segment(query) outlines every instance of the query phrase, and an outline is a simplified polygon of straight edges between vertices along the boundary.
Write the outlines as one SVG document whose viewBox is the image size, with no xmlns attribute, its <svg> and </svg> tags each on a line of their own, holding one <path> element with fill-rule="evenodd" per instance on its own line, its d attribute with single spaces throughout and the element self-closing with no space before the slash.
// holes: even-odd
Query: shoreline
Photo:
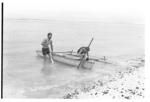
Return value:
<svg viewBox="0 0 150 102">
<path fill-rule="evenodd" d="M 134 57 L 136 58 L 125 59 L 123 63 L 127 66 L 126 67 L 125 71 L 120 71 L 116 72 L 116 73 L 111 79 L 105 80 L 99 80 L 93 81 L 91 85 L 89 85 L 85 86 L 81 88 L 75 88 L 72 92 L 68 93 L 62 97 L 65 99 L 79 99 L 92 98 L 96 98 L 107 99 L 105 98 L 114 99 L 124 99 L 128 100 L 135 99 L 144 99 L 144 89 L 145 91 L 144 84 L 144 78 L 145 80 L 144 71 L 144 64 L 145 62 L 144 57 Z"/>
<path fill-rule="evenodd" d="M 135 56 L 133 57 L 125 56 L 120 58 L 120 57 L 116 58 L 112 57 L 108 59 L 111 59 L 109 60 L 112 64 L 101 64 L 96 66 L 90 71 L 82 70 L 75 72 L 78 73 L 75 77 L 80 77 L 78 78 L 80 79 L 76 80 L 69 81 L 60 85 L 51 86 L 51 85 L 32 87 L 27 87 L 22 89 L 12 90 L 13 88 L 6 93 L 7 97 L 24 98 L 41 98 L 62 99 L 111 99 L 123 99 L 127 100 L 138 99 L 144 99 L 144 90 L 145 92 L 144 81 L 145 78 L 144 73 L 144 65 L 145 61 L 144 56 Z M 8 88 L 6 87 L 8 89 L 9 89 L 9 85 Z"/>
</svg>

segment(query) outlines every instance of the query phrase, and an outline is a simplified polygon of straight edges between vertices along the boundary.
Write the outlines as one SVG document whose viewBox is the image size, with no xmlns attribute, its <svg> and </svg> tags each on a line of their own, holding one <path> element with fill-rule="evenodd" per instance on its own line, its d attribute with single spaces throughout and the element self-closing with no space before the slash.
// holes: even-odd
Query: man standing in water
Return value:
<svg viewBox="0 0 150 102">
<path fill-rule="evenodd" d="M 52 55 L 53 51 L 52 37 L 52 33 L 48 33 L 47 36 L 47 38 L 43 40 L 41 44 L 42 46 L 42 52 L 44 56 L 45 58 L 47 54 L 48 55 L 51 62 L 52 63 L 54 63 Z M 49 46 L 50 44 L 50 48 Z"/>
</svg>

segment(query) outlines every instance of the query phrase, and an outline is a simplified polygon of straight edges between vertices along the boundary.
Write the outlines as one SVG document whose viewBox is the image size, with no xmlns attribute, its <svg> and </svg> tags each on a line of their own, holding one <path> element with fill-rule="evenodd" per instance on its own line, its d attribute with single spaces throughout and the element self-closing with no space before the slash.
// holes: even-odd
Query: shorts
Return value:
<svg viewBox="0 0 150 102">
<path fill-rule="evenodd" d="M 42 51 L 43 55 L 49 54 L 50 53 L 49 48 L 42 48 Z"/>
</svg>

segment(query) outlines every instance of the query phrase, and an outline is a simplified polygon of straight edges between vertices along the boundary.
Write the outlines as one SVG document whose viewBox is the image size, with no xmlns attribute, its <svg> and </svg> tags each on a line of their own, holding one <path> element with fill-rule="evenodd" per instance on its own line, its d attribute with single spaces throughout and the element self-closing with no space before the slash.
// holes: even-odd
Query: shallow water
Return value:
<svg viewBox="0 0 150 102">
<path fill-rule="evenodd" d="M 80 81 L 106 75 L 107 76 L 111 75 L 112 72 L 117 70 L 117 68 L 109 65 L 103 64 L 96 64 L 92 70 L 87 70 L 83 69 L 77 70 L 76 68 L 68 66 L 58 63 L 51 65 L 49 61 L 45 61 L 37 56 L 35 52 L 38 49 L 42 49 L 40 44 L 43 38 L 45 38 L 48 32 L 53 32 L 54 51 L 68 51 L 72 50 L 76 51 L 79 47 L 83 46 L 87 46 L 91 38 L 94 37 L 94 40 L 91 46 L 90 56 L 91 55 L 99 57 L 104 56 L 108 56 L 139 55 L 144 54 L 144 25 L 132 24 L 118 24 L 95 22 L 74 22 L 64 21 L 42 20 L 15 20 L 6 20 L 4 27 L 4 97 L 11 98 L 27 98 L 59 98 L 65 92 L 61 90 L 62 86 L 68 83 L 76 81 Z"/>
</svg>

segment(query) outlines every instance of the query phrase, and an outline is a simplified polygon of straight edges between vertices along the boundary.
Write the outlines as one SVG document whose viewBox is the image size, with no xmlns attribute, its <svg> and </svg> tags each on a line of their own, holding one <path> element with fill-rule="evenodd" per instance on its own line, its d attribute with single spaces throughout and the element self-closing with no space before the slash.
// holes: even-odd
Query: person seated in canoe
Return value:
<svg viewBox="0 0 150 102">
<path fill-rule="evenodd" d="M 42 46 L 42 52 L 44 57 L 46 57 L 46 55 L 48 55 L 51 62 L 53 63 L 54 62 L 53 59 L 52 55 L 53 49 L 52 37 L 52 33 L 48 33 L 47 36 L 47 38 L 43 40 L 41 44 Z M 49 48 L 49 46 L 50 46 L 50 47 Z"/>
<path fill-rule="evenodd" d="M 90 51 L 89 47 L 80 47 L 77 52 L 77 55 L 78 53 L 81 57 L 85 55 L 85 59 L 88 60 L 89 60 L 89 56 L 88 52 Z"/>
</svg>

